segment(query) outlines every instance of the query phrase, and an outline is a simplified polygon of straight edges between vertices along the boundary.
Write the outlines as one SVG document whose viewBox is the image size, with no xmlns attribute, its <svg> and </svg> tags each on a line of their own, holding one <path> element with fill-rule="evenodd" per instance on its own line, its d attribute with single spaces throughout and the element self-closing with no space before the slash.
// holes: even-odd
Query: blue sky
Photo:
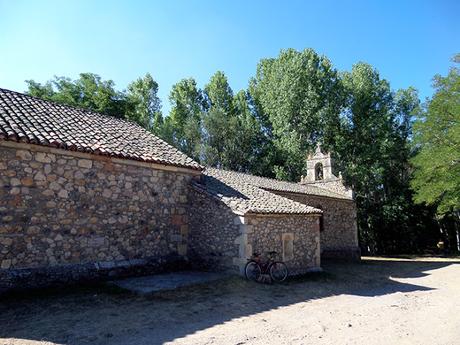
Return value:
<svg viewBox="0 0 460 345">
<path fill-rule="evenodd" d="M 364 61 L 376 67 L 395 89 L 413 86 L 419 90 L 422 99 L 432 94 L 431 79 L 435 73 L 446 74 L 450 65 L 450 58 L 460 50 L 460 1 L 376 1 L 248 1 L 82 1 L 42 1 L 0 0 L 0 87 L 20 91 L 27 89 L 23 80 L 32 79 L 43 83 L 54 75 L 76 78 L 80 72 L 94 72 L 106 79 L 114 80 L 118 89 L 123 89 L 131 81 L 149 71 L 158 82 L 164 111 L 169 109 L 168 95 L 172 85 L 183 77 L 194 77 L 202 88 L 216 70 L 224 70 L 234 91 L 247 87 L 249 78 L 255 74 L 257 63 L 262 58 L 275 56 L 284 48 L 302 49 L 310 47 L 327 56 L 339 70 L 349 70 L 355 62 Z"/>
</svg>

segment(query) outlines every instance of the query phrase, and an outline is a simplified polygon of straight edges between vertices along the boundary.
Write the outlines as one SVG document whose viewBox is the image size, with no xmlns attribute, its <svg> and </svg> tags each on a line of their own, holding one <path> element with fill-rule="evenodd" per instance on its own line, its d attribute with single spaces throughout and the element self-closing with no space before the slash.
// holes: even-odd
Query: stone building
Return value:
<svg viewBox="0 0 460 345">
<path fill-rule="evenodd" d="M 135 124 L 89 111 L 62 105 L 6 90 L 0 88 L 0 291 L 12 288 L 22 288 L 155 272 L 159 270 L 185 268 L 195 265 L 206 269 L 240 271 L 253 252 L 278 251 L 293 274 L 320 268 L 320 254 L 354 258 L 359 257 L 356 229 L 356 215 L 354 201 L 349 191 L 340 188 L 340 178 L 333 179 L 327 164 L 323 161 L 322 179 L 304 180 L 300 183 L 290 183 L 228 171 L 204 168 L 184 154 Z M 322 158 L 318 152 L 315 159 L 327 159 L 327 155 Z"/>
</svg>

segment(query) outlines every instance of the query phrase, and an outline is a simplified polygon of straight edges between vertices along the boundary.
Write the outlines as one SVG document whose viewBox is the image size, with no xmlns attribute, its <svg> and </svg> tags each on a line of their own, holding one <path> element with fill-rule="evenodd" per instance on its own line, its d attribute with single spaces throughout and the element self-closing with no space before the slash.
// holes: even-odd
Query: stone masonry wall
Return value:
<svg viewBox="0 0 460 345">
<path fill-rule="evenodd" d="M 235 241 L 239 235 L 239 225 L 235 222 L 235 218 L 238 218 L 225 204 L 204 192 L 196 190 L 194 187 L 190 187 L 190 196 L 189 196 L 191 207 L 189 213 L 190 224 L 189 247 L 189 256 L 192 264 L 196 267 L 211 270 L 237 271 L 238 268 L 233 259 L 239 256 L 239 246 Z"/>
<path fill-rule="evenodd" d="M 319 220 L 319 216 L 297 215 L 286 215 L 258 216 L 253 215 L 247 216 L 250 229 L 248 235 L 248 243 L 252 248 L 252 252 L 264 255 L 270 251 L 275 251 L 279 253 L 278 260 L 284 260 L 289 270 L 290 275 L 301 274 L 311 270 L 320 268 L 320 247 Z M 283 239 L 287 236 L 291 237 L 293 241 L 293 248 L 292 256 L 283 258 Z"/>
<path fill-rule="evenodd" d="M 108 269 L 143 265 L 149 263 L 156 267 L 185 257 L 187 253 L 188 231 L 188 186 L 193 174 L 153 169 L 147 165 L 134 164 L 95 155 L 75 154 L 66 151 L 49 149 L 34 145 L 18 144 L 18 148 L 3 144 L 0 147 L 0 290 L 22 284 L 45 285 L 50 281 L 65 281 L 72 278 L 81 279 L 90 276 L 96 277 L 99 271 L 106 273 Z"/>
<path fill-rule="evenodd" d="M 356 215 L 356 207 L 354 201 L 350 200 L 335 199 L 331 198 L 310 195 L 282 192 L 275 193 L 288 198 L 323 210 L 323 230 L 320 234 L 321 240 L 321 249 L 323 257 L 329 257 L 355 259 L 359 259 L 360 253 L 358 242 Z"/>
</svg>

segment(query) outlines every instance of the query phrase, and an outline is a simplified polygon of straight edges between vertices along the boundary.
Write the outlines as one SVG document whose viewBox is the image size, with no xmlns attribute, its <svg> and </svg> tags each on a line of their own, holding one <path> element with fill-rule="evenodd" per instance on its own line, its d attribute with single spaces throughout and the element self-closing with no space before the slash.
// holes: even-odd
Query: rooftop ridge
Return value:
<svg viewBox="0 0 460 345">
<path fill-rule="evenodd" d="M 255 178 L 266 182 L 271 184 L 271 186 L 263 186 L 257 185 L 257 187 L 261 188 L 268 191 L 282 191 L 301 194 L 307 194 L 316 195 L 334 198 L 352 200 L 345 195 L 340 194 L 321 187 L 316 185 L 310 184 L 303 184 L 294 182 L 279 180 L 267 177 L 260 176 L 247 173 L 223 169 L 219 168 L 207 167 L 206 166 L 205 171 L 209 169 L 226 173 L 236 174 L 241 176 L 244 178 Z M 298 189 L 297 191 L 293 190 L 288 190 L 284 188 L 278 187 L 277 189 L 276 184 L 282 184 L 289 185 L 294 188 Z M 319 194 L 315 194 L 314 191 L 321 193 Z M 252 184 L 256 184 L 254 181 Z M 311 189 L 308 192 L 307 189 Z"/>
</svg>

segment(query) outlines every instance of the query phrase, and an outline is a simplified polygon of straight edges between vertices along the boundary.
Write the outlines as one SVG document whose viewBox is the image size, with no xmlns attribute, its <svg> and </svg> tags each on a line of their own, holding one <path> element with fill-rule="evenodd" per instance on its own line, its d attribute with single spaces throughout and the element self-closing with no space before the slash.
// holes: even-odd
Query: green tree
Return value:
<svg viewBox="0 0 460 345">
<path fill-rule="evenodd" d="M 346 181 L 355 190 L 358 215 L 358 225 L 361 243 L 364 248 L 372 253 L 390 254 L 400 252 L 413 252 L 422 249 L 430 241 L 437 240 L 436 230 L 430 209 L 414 205 L 409 184 L 410 170 L 409 159 L 412 153 L 410 143 L 413 116 L 420 110 L 420 103 L 416 90 L 411 88 L 393 93 L 387 80 L 380 78 L 379 73 L 370 65 L 363 63 L 353 65 L 351 72 L 342 73 L 342 81 L 347 98 L 346 106 L 341 119 L 341 132 L 332 150 L 337 153 L 337 158 Z"/>
<path fill-rule="evenodd" d="M 196 81 L 192 78 L 184 79 L 173 85 L 169 98 L 172 107 L 169 118 L 165 123 L 165 127 L 162 133 L 166 141 L 171 140 L 170 142 L 185 153 L 198 160 L 200 159 L 201 149 L 201 122 L 202 114 L 205 109 L 205 103 L 202 91 L 197 88 Z"/>
<path fill-rule="evenodd" d="M 144 128 L 152 130 L 155 134 L 159 134 L 162 123 L 161 106 L 161 102 L 158 96 L 158 84 L 148 72 L 144 77 L 139 78 L 128 85 L 126 95 L 128 104 L 128 108 L 125 115 L 126 119 L 133 121 L 139 124 Z"/>
<path fill-rule="evenodd" d="M 237 119 L 236 128 L 236 135 L 232 140 L 239 150 L 239 154 L 234 157 L 232 168 L 235 170 L 262 174 L 266 163 L 266 158 L 269 148 L 268 142 L 269 138 L 265 135 L 262 121 L 258 118 L 256 110 L 251 104 L 251 95 L 247 92 L 241 89 L 234 97 L 233 101 L 235 114 Z"/>
<path fill-rule="evenodd" d="M 208 109 L 218 109 L 228 114 L 232 114 L 234 110 L 233 105 L 233 92 L 228 82 L 226 75 L 221 71 L 217 71 L 211 78 L 209 83 L 205 87 L 204 91 L 206 96 L 207 106 Z"/>
<path fill-rule="evenodd" d="M 232 169 L 235 164 L 236 156 L 239 152 L 236 140 L 238 133 L 238 120 L 235 115 L 233 101 L 233 92 L 228 83 L 227 78 L 223 72 L 218 71 L 211 77 L 210 82 L 204 87 L 207 107 L 207 111 L 203 115 L 203 140 L 202 144 L 203 154 L 203 163 L 210 166 Z"/>
<path fill-rule="evenodd" d="M 268 118 L 271 124 L 271 129 L 275 146 L 279 152 L 278 159 L 285 159 L 274 166 L 278 178 L 293 180 L 298 180 L 304 171 L 305 165 L 305 152 L 314 148 L 319 140 L 327 147 L 333 143 L 339 128 L 339 117 L 343 101 L 343 95 L 339 75 L 327 58 L 319 55 L 312 49 L 307 49 L 300 52 L 293 49 L 282 50 L 277 58 L 271 59 L 264 59 L 259 62 L 255 78 L 251 82 L 251 93 L 258 103 L 263 117 Z"/>
<path fill-rule="evenodd" d="M 446 77 L 438 75 L 434 77 L 435 94 L 428 104 L 426 111 L 421 113 L 414 126 L 414 142 L 418 151 L 412 162 L 415 168 L 414 177 L 412 181 L 412 186 L 416 192 L 415 201 L 430 204 L 435 204 L 440 215 L 460 210 L 460 69 L 453 66 Z M 455 62 L 460 62 L 460 53 L 456 58 Z"/>
<path fill-rule="evenodd" d="M 206 86 L 205 91 L 208 111 L 203 114 L 203 162 L 208 165 L 240 171 L 254 171 L 259 163 L 265 140 L 262 127 L 251 104 L 250 96 L 248 92 L 241 90 L 235 96 L 224 73 L 217 71 Z"/>
<path fill-rule="evenodd" d="M 377 71 L 369 65 L 364 63 L 358 63 L 352 67 L 352 71 L 343 73 L 342 79 L 347 98 L 346 106 L 342 119 L 342 139 L 334 149 L 337 154 L 346 182 L 355 190 L 358 213 L 358 225 L 362 242 L 373 252 L 381 250 L 379 238 L 379 234 L 384 216 L 382 206 L 385 191 L 388 187 L 385 183 L 385 175 L 389 170 L 390 153 L 393 143 L 391 139 L 392 119 L 391 112 L 393 105 L 392 93 L 388 82 L 381 79 Z"/>
<path fill-rule="evenodd" d="M 127 106 L 126 98 L 124 94 L 115 90 L 115 83 L 111 80 L 103 80 L 97 74 L 89 73 L 81 73 L 78 79 L 74 80 L 64 77 L 55 77 L 43 85 L 32 80 L 27 80 L 28 89 L 27 93 L 34 96 L 64 104 L 83 108 L 117 117 L 124 117 Z"/>
<path fill-rule="evenodd" d="M 438 217 L 453 216 L 456 222 L 457 242 L 457 248 L 460 252 L 459 228 L 460 216 L 460 69 L 454 65 L 445 77 L 438 75 L 434 77 L 435 95 L 429 100 L 425 111 L 420 113 L 414 125 L 414 142 L 417 154 L 411 161 L 415 168 L 411 183 L 415 193 L 415 202 L 436 206 Z M 454 63 L 460 63 L 460 53 L 454 59 Z"/>
</svg>

